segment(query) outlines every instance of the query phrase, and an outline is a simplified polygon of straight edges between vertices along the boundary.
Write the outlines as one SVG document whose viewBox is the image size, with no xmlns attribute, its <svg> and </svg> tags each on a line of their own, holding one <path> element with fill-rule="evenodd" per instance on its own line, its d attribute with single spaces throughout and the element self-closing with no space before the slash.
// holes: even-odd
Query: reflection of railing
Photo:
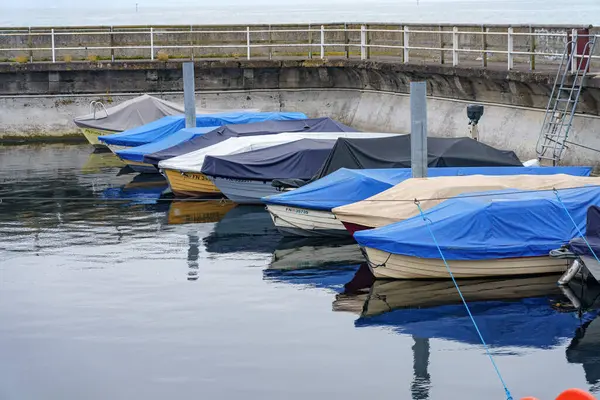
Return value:
<svg viewBox="0 0 600 400">
<path fill-rule="evenodd" d="M 488 67 L 493 64 L 511 70 L 523 65 L 532 70 L 539 69 L 540 64 L 556 65 L 567 40 L 577 41 L 583 36 L 600 36 L 587 29 L 574 29 L 570 27 L 500 26 L 461 26 L 441 25 L 435 26 L 363 24 L 344 24 L 312 26 L 234 26 L 225 28 L 209 27 L 155 27 L 59 28 L 0 29 L 0 61 L 56 61 L 60 54 L 70 61 L 78 59 L 99 60 L 134 60 L 216 58 L 251 58 L 287 59 L 291 57 L 312 58 L 315 49 L 321 59 L 333 57 L 354 58 L 363 60 L 384 58 L 403 63 L 421 62 L 446 64 L 446 58 L 449 54 L 453 66 L 462 65 Z M 591 61 L 600 60 L 600 55 L 575 54 L 577 59 L 590 57 Z M 76 52 L 75 58 L 67 52 Z M 158 55 L 159 50 L 165 55 Z"/>
</svg>

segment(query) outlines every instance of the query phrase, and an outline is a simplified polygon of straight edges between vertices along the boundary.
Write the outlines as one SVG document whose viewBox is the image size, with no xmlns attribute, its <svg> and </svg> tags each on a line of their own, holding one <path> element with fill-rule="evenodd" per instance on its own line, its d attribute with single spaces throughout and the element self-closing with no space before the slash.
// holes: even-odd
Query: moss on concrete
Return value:
<svg viewBox="0 0 600 400">
<path fill-rule="evenodd" d="M 38 143 L 40 144 L 49 143 L 73 143 L 75 144 L 87 142 L 81 133 L 77 132 L 50 132 L 45 134 L 39 133 L 11 134 L 4 134 L 0 136 L 0 145 L 18 145 Z"/>
</svg>

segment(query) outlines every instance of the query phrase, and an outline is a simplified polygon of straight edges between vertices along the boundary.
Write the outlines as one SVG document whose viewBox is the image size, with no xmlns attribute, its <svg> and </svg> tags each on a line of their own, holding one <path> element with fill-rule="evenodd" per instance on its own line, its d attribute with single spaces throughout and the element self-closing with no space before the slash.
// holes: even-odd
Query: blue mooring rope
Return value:
<svg viewBox="0 0 600 400">
<path fill-rule="evenodd" d="M 500 380 L 505 392 L 507 400 L 514 400 L 496 364 L 492 355 L 489 350 L 488 346 L 484 339 L 478 326 L 462 293 L 447 262 L 443 253 L 431 228 L 432 221 L 425 216 L 418 200 L 414 200 L 415 203 L 419 210 L 419 212 L 424 221 L 441 257 L 450 276 L 456 288 L 479 337 L 492 364 Z"/>
<path fill-rule="evenodd" d="M 582 233 L 577 224 L 571 215 L 566 206 L 560 197 L 557 189 L 555 187 L 553 190 L 555 195 L 560 203 L 564 209 L 567 215 L 575 227 L 578 233 L 583 239 L 590 250 L 594 256 L 597 262 L 600 263 L 600 260 L 594 251 L 583 233 Z"/>
</svg>

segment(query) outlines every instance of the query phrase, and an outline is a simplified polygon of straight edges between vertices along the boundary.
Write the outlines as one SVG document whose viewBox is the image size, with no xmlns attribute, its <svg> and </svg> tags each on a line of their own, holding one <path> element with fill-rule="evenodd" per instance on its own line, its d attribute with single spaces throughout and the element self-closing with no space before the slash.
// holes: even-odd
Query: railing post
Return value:
<svg viewBox="0 0 600 400">
<path fill-rule="evenodd" d="M 114 38 L 113 31 L 114 33 L 113 26 L 111 26 L 110 29 L 111 34 L 110 35 L 111 58 L 111 62 L 113 62 L 115 61 L 114 48 Z"/>
<path fill-rule="evenodd" d="M 269 46 L 268 50 L 269 56 L 269 60 L 272 60 L 272 55 L 273 57 L 272 50 L 272 28 L 271 24 L 268 25 L 269 33 Z"/>
<path fill-rule="evenodd" d="M 250 39 L 250 28 L 251 27 L 247 26 L 246 34 L 247 44 L 247 59 L 250 60 L 251 56 Z"/>
<path fill-rule="evenodd" d="M 55 38 L 54 29 L 51 29 L 51 46 L 52 58 L 52 62 L 54 63 L 56 62 L 55 51 Z"/>
<path fill-rule="evenodd" d="M 482 51 L 483 49 L 482 56 L 482 66 L 486 69 L 488 65 L 487 54 L 487 47 L 488 49 L 487 40 L 487 33 L 489 32 L 489 28 L 487 28 L 484 26 L 482 26 Z"/>
<path fill-rule="evenodd" d="M 459 62 L 459 56 L 458 52 L 459 46 L 459 42 L 458 27 L 453 27 L 452 38 L 452 50 L 453 66 L 457 66 Z"/>
<path fill-rule="evenodd" d="M 572 29 L 571 39 L 572 43 L 571 48 L 571 63 L 570 70 L 571 68 L 571 73 L 573 73 L 577 72 L 577 58 L 578 54 L 577 53 L 577 48 L 578 34 L 577 29 Z"/>
<path fill-rule="evenodd" d="M 514 37 L 513 35 L 514 31 L 513 27 L 509 27 L 508 30 L 507 36 L 508 48 L 507 56 L 508 66 L 508 70 L 512 70 L 514 68 L 513 55 L 513 48 L 514 44 L 513 39 L 514 41 Z"/>
<path fill-rule="evenodd" d="M 408 64 L 409 60 L 409 28 L 408 26 L 404 26 L 403 41 L 403 62 Z"/>
<path fill-rule="evenodd" d="M 348 28 L 347 23 L 344 23 L 344 33 L 345 49 L 345 56 L 347 59 L 350 58 L 349 38 Z"/>
<path fill-rule="evenodd" d="M 439 37 L 439 46 L 441 50 L 440 51 L 440 62 L 441 64 L 445 64 L 445 60 L 444 45 L 443 28 L 440 24 L 438 28 L 440 32 Z"/>
<path fill-rule="evenodd" d="M 365 25 L 361 25 L 361 38 L 360 36 L 361 42 L 360 48 L 361 56 L 361 60 L 365 60 L 366 58 L 366 27 Z"/>
<path fill-rule="evenodd" d="M 154 36 L 153 27 L 151 27 L 150 30 L 150 44 L 151 56 L 151 60 L 154 60 Z"/>
<path fill-rule="evenodd" d="M 530 70 L 533 71 L 535 70 L 535 66 L 536 58 L 535 60 L 536 41 L 536 37 L 534 33 L 534 29 L 531 25 L 529 28 L 530 36 Z"/>
<path fill-rule="evenodd" d="M 320 58 L 323 59 L 325 58 L 325 29 L 324 25 L 321 25 L 320 34 Z"/>
<path fill-rule="evenodd" d="M 308 24 L 308 47 L 309 51 L 308 56 L 309 59 L 312 59 L 313 55 L 312 48 L 312 33 L 311 24 Z"/>
</svg>

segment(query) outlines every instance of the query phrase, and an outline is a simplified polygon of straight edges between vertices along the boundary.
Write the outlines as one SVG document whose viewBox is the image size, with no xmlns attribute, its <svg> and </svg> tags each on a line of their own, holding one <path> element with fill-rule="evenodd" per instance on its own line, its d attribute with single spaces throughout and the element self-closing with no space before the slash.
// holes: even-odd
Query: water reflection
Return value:
<svg viewBox="0 0 600 400">
<path fill-rule="evenodd" d="M 278 244 L 273 254 L 269 269 L 291 269 L 314 268 L 320 268 L 328 266 L 355 264 L 363 262 L 364 258 L 358 245 L 352 239 L 340 240 L 328 240 L 321 238 L 300 238 L 294 239 L 285 236 Z"/>
<path fill-rule="evenodd" d="M 210 234 L 204 239 L 204 243 L 208 252 L 221 254 L 245 252 L 271 254 L 275 249 L 278 243 L 281 239 L 281 236 L 273 224 L 269 214 L 263 206 L 257 206 L 245 205 L 235 207 L 230 210 L 216 223 L 214 228 Z"/>
<path fill-rule="evenodd" d="M 234 208 L 236 204 L 227 200 L 213 200 L 201 201 L 179 200 L 173 200 L 170 204 L 168 214 L 168 223 L 172 225 L 196 223 L 215 223 L 224 218 L 226 214 Z"/>
</svg>

